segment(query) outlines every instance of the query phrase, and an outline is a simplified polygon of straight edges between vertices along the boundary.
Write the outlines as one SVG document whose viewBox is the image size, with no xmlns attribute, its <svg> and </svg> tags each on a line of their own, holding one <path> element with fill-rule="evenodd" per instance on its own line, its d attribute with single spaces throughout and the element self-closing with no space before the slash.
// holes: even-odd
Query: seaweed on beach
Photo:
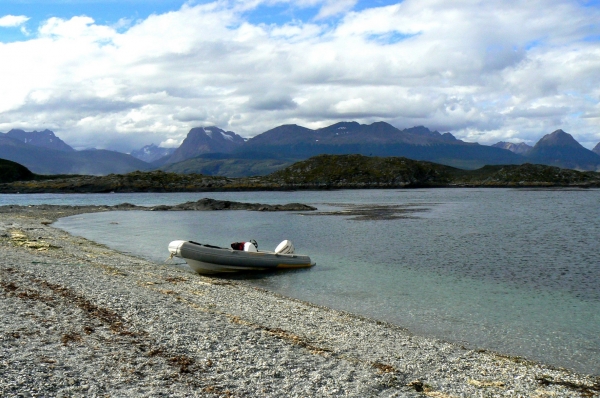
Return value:
<svg viewBox="0 0 600 398">
<path fill-rule="evenodd" d="M 567 380 L 556 380 L 549 376 L 543 375 L 535 378 L 543 386 L 558 385 L 563 386 L 580 393 L 582 397 L 592 397 L 597 396 L 600 391 L 600 378 L 598 378 L 597 382 L 592 385 L 585 384 L 581 383 L 572 382 Z"/>
</svg>

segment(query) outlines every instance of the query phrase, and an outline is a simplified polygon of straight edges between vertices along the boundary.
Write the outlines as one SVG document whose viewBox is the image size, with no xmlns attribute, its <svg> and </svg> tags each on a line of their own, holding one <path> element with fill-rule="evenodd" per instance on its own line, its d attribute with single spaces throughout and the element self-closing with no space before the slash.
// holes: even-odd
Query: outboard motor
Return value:
<svg viewBox="0 0 600 398">
<path fill-rule="evenodd" d="M 293 254 L 295 250 L 295 249 L 291 241 L 287 240 L 284 240 L 277 246 L 274 252 L 277 254 Z"/>
<path fill-rule="evenodd" d="M 251 242 L 246 242 L 245 241 L 243 250 L 247 252 L 257 252 L 257 246 L 255 245 Z"/>
</svg>

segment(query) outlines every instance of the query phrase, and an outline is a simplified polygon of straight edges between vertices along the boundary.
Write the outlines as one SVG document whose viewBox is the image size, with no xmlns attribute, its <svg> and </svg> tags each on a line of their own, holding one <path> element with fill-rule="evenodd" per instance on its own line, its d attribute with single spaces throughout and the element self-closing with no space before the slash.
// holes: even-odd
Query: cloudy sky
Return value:
<svg viewBox="0 0 600 398">
<path fill-rule="evenodd" d="M 294 123 L 313 129 L 341 121 L 386 121 L 400 128 L 423 125 L 465 140 L 488 144 L 503 141 L 534 143 L 543 136 L 561 127 L 589 149 L 600 141 L 600 0 L 479 0 L 371 0 L 219 0 L 215 1 L 137 0 L 2 0 L 0 4 L 0 133 L 17 127 L 29 131 L 49 128 L 77 150 L 92 147 L 129 151 L 150 143 L 176 147 L 192 127 L 215 125 L 248 138 L 282 124 Z"/>
</svg>

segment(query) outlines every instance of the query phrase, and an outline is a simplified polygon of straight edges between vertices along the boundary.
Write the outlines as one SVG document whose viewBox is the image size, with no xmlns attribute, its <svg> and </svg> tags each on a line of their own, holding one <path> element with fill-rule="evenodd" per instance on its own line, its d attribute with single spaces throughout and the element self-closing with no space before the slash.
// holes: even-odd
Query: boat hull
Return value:
<svg viewBox="0 0 600 398">
<path fill-rule="evenodd" d="M 191 269 L 200 274 L 209 274 L 254 271 L 265 271 L 281 269 L 304 268 L 312 267 L 316 264 L 310 260 L 310 256 L 295 254 L 280 254 L 272 252 L 259 251 L 257 252 L 249 252 L 218 247 L 187 241 L 173 241 L 169 246 L 169 250 L 173 256 L 184 259 Z"/>
</svg>

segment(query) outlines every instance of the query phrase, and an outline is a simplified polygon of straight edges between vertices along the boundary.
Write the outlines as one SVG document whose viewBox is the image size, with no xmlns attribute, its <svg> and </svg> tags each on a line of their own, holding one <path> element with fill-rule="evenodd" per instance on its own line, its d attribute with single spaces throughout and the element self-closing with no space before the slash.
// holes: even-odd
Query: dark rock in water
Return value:
<svg viewBox="0 0 600 398">
<path fill-rule="evenodd" d="M 129 203 L 122 203 L 112 206 L 115 209 L 121 210 L 136 209 L 146 209 L 143 207 L 139 206 Z"/>
<path fill-rule="evenodd" d="M 257 210 L 262 211 L 313 211 L 318 209 L 311 206 L 298 203 L 289 203 L 291 204 L 279 205 L 263 205 Z"/>
<path fill-rule="evenodd" d="M 217 200 L 208 198 L 204 198 L 194 202 L 188 202 L 172 206 L 162 205 L 151 208 L 150 211 L 183 211 L 190 210 L 203 211 L 226 210 L 240 210 L 263 211 L 307 211 L 318 210 L 314 207 L 298 203 L 293 203 L 282 205 L 271 205 L 255 203 L 247 203 L 222 200 Z"/>
<path fill-rule="evenodd" d="M 153 207 L 149 210 L 152 211 L 164 211 L 171 210 L 173 206 L 163 205 L 160 205 Z"/>
<path fill-rule="evenodd" d="M 16 205 L 8 205 L 0 206 L 0 213 L 29 212 L 37 210 L 48 211 L 53 212 L 58 214 L 64 212 L 75 214 L 86 212 L 98 212 L 119 210 L 124 211 L 130 210 L 149 211 L 194 211 L 240 210 L 259 211 L 313 211 L 318 209 L 308 205 L 297 203 L 293 203 L 281 205 L 273 205 L 254 203 L 248 203 L 218 200 L 208 198 L 204 198 L 195 202 L 191 202 L 175 205 L 160 205 L 152 207 L 140 206 L 129 203 L 123 203 L 112 206 L 100 205 L 85 205 L 81 206 L 73 205 L 46 205 L 48 204 L 26 206 Z M 67 214 L 63 214 L 57 217 L 62 217 L 67 216 Z"/>
</svg>

